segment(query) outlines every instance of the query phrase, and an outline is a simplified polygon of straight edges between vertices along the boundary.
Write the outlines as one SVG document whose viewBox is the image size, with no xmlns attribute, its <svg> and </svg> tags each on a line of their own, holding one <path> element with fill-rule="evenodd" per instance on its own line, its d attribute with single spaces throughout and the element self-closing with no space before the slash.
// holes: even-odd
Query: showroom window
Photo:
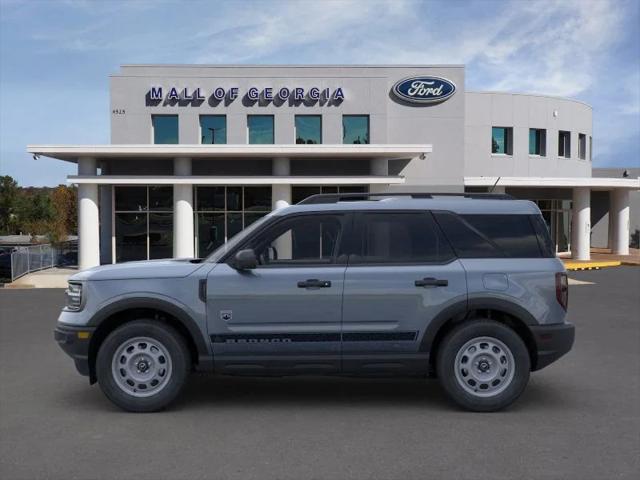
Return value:
<svg viewBox="0 0 640 480">
<path fill-rule="evenodd" d="M 512 127 L 492 127 L 492 154 L 512 155 L 513 133 Z"/>
<path fill-rule="evenodd" d="M 226 119 L 226 115 L 200 115 L 200 132 L 201 144 L 227 144 Z"/>
<path fill-rule="evenodd" d="M 322 121 L 320 115 L 295 115 L 295 134 L 296 144 L 322 144 Z"/>
<path fill-rule="evenodd" d="M 541 129 L 529 128 L 529 154 L 532 155 L 542 156 L 546 156 L 546 129 Z"/>
<path fill-rule="evenodd" d="M 271 186 L 194 186 L 195 208 L 196 255 L 201 258 L 206 256 L 240 231 L 271 211 L 272 193 Z"/>
<path fill-rule="evenodd" d="M 571 135 L 569 131 L 558 131 L 558 156 L 560 157 L 571 158 Z"/>
<path fill-rule="evenodd" d="M 152 115 L 153 144 L 179 144 L 179 128 L 178 115 Z"/>
<path fill-rule="evenodd" d="M 578 137 L 578 155 L 579 159 L 585 160 L 586 158 L 586 149 L 587 145 L 586 140 L 586 135 L 584 134 L 579 134 Z"/>
<path fill-rule="evenodd" d="M 116 262 L 152 259 L 169 258 L 173 257 L 173 188 L 169 186 L 114 186 L 115 204 L 115 236 Z"/>
<path fill-rule="evenodd" d="M 370 144 L 370 139 L 369 130 L 370 126 L 369 115 L 343 115 L 343 144 Z"/>
<path fill-rule="evenodd" d="M 274 144 L 274 115 L 250 115 L 247 117 L 248 139 L 248 144 Z"/>
</svg>

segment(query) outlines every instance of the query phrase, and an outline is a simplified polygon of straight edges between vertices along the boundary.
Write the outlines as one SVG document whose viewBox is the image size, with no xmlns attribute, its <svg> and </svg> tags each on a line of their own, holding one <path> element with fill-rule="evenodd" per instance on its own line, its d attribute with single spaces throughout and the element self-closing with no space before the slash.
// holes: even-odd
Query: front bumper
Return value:
<svg viewBox="0 0 640 480">
<path fill-rule="evenodd" d="M 60 346 L 74 361 L 76 368 L 81 375 L 90 376 L 89 359 L 89 347 L 90 341 L 95 329 L 90 327 L 78 327 L 58 324 L 54 331 L 54 338 Z"/>
<path fill-rule="evenodd" d="M 573 324 L 569 323 L 535 326 L 530 327 L 536 344 L 537 352 L 537 360 L 535 365 L 533 371 L 542 369 L 555 361 L 571 350 L 574 342 L 575 334 L 575 328 Z"/>
</svg>

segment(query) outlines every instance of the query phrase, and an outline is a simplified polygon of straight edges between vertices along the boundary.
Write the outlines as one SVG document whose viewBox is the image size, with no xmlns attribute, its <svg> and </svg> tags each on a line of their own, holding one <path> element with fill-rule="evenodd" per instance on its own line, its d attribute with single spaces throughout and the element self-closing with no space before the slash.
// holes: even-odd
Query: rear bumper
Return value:
<svg viewBox="0 0 640 480">
<path fill-rule="evenodd" d="M 58 324 L 54 331 L 54 338 L 64 352 L 68 354 L 74 361 L 76 368 L 81 375 L 90 376 L 89 361 L 88 357 L 90 340 L 95 328 L 68 326 Z"/>
<path fill-rule="evenodd" d="M 537 360 L 534 366 L 533 371 L 542 369 L 555 361 L 571 350 L 574 342 L 575 334 L 575 328 L 573 324 L 569 323 L 562 324 L 535 326 L 530 327 L 536 344 L 537 352 Z"/>
</svg>

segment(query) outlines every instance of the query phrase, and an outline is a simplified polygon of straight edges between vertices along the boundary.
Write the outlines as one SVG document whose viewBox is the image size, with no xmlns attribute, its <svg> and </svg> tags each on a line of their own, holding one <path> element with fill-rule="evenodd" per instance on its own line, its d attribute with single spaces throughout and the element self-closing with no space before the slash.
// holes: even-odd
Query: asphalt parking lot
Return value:
<svg viewBox="0 0 640 480">
<path fill-rule="evenodd" d="M 436 381 L 328 379 L 322 378 L 243 379 L 194 376 L 181 400 L 169 411 L 156 414 L 126 414 L 108 403 L 97 385 L 90 387 L 86 379 L 76 374 L 72 363 L 53 341 L 52 330 L 63 299 L 62 290 L 0 290 L 0 476 L 4 479 L 206 479 L 419 479 L 434 478 L 515 479 L 583 479 L 638 478 L 640 467 L 640 268 L 625 267 L 572 274 L 571 278 L 590 283 L 570 287 L 570 319 L 578 326 L 575 350 L 555 364 L 533 375 L 524 396 L 510 409 L 502 413 L 480 414 L 460 411 L 445 400 Z"/>
</svg>

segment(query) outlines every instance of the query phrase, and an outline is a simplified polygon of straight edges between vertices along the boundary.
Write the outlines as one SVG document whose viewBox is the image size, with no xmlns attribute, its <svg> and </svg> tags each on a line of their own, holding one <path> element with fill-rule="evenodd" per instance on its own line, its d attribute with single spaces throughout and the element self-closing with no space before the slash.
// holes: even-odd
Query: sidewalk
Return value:
<svg viewBox="0 0 640 480">
<path fill-rule="evenodd" d="M 4 288 L 67 288 L 67 281 L 70 276 L 78 271 L 77 269 L 67 268 L 59 268 L 56 267 L 31 273 L 24 276 L 9 284 L 5 284 Z"/>
<path fill-rule="evenodd" d="M 591 260 L 586 261 L 574 260 L 570 258 L 561 258 L 565 264 L 566 270 L 582 270 L 595 269 L 625 265 L 640 266 L 640 250 L 636 249 L 630 248 L 630 255 L 616 255 L 612 254 L 610 249 L 602 248 L 591 248 Z"/>
</svg>

